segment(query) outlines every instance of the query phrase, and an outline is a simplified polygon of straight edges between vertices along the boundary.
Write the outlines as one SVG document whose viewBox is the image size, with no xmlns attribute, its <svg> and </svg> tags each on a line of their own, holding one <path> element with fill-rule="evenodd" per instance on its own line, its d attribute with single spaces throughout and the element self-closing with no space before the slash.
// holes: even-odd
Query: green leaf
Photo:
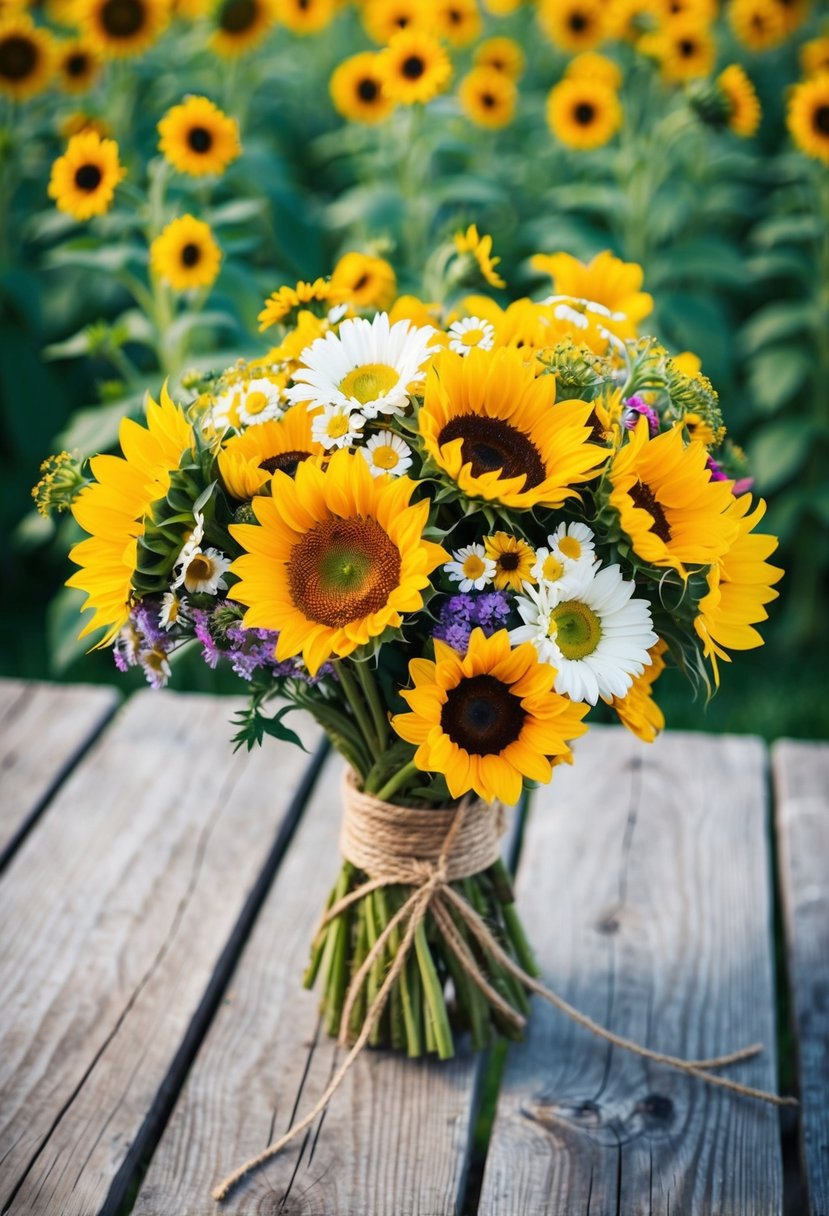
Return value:
<svg viewBox="0 0 829 1216">
<path fill-rule="evenodd" d="M 681 283 L 691 283 L 712 284 L 733 287 L 746 287 L 747 275 L 743 260 L 733 246 L 715 238 L 700 238 L 673 246 L 655 266 L 649 268 L 648 287 L 655 291 L 664 286 L 675 286 Z"/>
<path fill-rule="evenodd" d="M 78 637 L 85 620 L 82 614 L 82 606 L 86 598 L 85 592 L 64 587 L 57 593 L 48 606 L 46 616 L 46 628 L 51 672 L 58 675 L 83 657 L 94 643 L 96 635 L 82 639 Z"/>
<path fill-rule="evenodd" d="M 762 351 L 755 355 L 749 367 L 749 381 L 751 395 L 756 406 L 764 413 L 774 413 L 789 401 L 803 386 L 813 369 L 814 361 L 810 351 L 797 348 L 777 347 Z"/>
<path fill-rule="evenodd" d="M 811 420 L 803 418 L 793 418 L 789 420 L 777 420 L 767 425 L 755 435 L 749 446 L 749 464 L 761 492 L 772 491 L 792 478 L 805 463 L 810 454 L 812 442 L 817 428 Z"/>
<path fill-rule="evenodd" d="M 236 199 L 210 209 L 206 218 L 213 228 L 233 224 L 244 224 L 262 215 L 266 205 L 263 199 L 251 198 L 253 199 Z"/>
<path fill-rule="evenodd" d="M 816 321 L 815 311 L 809 302 L 801 300 L 775 302 L 764 307 L 754 314 L 743 327 L 739 336 L 739 344 L 744 354 L 750 354 L 773 342 L 788 338 L 812 329 Z"/>
<path fill-rule="evenodd" d="M 90 270 L 111 272 L 124 269 L 138 258 L 147 256 L 144 252 L 132 244 L 112 244 L 99 248 L 77 247 L 68 245 L 49 251 L 44 258 L 44 264 L 50 267 L 66 267 L 71 266 Z"/>
<path fill-rule="evenodd" d="M 116 447 L 121 420 L 125 417 L 140 415 L 144 399 L 144 393 L 140 392 L 103 405 L 87 407 L 75 412 L 70 419 L 66 428 L 55 440 L 55 446 L 71 452 L 78 451 L 83 455 L 97 454 Z"/>
<path fill-rule="evenodd" d="M 771 248 L 787 241 L 798 243 L 820 240 L 824 233 L 824 226 L 820 216 L 813 214 L 790 215 L 774 216 L 758 224 L 752 234 L 753 242 L 763 248 Z"/>
</svg>

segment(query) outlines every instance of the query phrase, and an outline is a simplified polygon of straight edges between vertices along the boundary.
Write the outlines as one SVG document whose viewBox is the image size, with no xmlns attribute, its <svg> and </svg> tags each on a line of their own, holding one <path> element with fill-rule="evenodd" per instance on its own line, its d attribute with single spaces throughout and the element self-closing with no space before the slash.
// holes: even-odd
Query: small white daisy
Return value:
<svg viewBox="0 0 829 1216">
<path fill-rule="evenodd" d="M 547 547 L 540 547 L 537 551 L 537 560 L 532 569 L 532 576 L 540 582 L 552 583 L 586 569 L 591 569 L 596 564 L 594 534 L 586 524 L 561 522 L 552 535 L 547 536 Z"/>
<path fill-rule="evenodd" d="M 231 560 L 218 550 L 212 547 L 205 550 L 197 549 L 188 555 L 182 564 L 178 576 L 172 585 L 174 591 L 183 585 L 190 593 L 205 593 L 215 595 L 220 590 L 227 590 L 227 583 L 223 576 L 231 565 Z"/>
<path fill-rule="evenodd" d="M 194 518 L 194 527 L 184 544 L 174 563 L 174 571 L 180 572 L 181 568 L 187 564 L 192 556 L 199 551 L 204 534 L 204 515 L 196 510 Z M 180 577 L 172 584 L 173 590 L 181 585 L 183 581 Z"/>
<path fill-rule="evenodd" d="M 171 667 L 165 651 L 158 646 L 141 652 L 138 660 L 148 682 L 154 689 L 160 689 L 165 687 L 171 677 Z"/>
<path fill-rule="evenodd" d="M 458 582 L 460 592 L 468 592 L 474 589 L 480 591 L 493 580 L 496 572 L 496 562 L 487 556 L 483 544 L 475 544 L 458 549 L 453 554 L 453 560 L 442 567 L 452 580 Z"/>
<path fill-rule="evenodd" d="M 168 591 L 162 598 L 159 620 L 162 626 L 167 632 L 187 619 L 185 603 L 174 591 Z"/>
<path fill-rule="evenodd" d="M 213 403 L 206 411 L 202 419 L 202 427 L 206 430 L 213 428 L 217 430 L 223 430 L 230 426 L 237 426 L 238 418 L 236 409 L 239 396 L 239 388 L 234 386 L 225 390 L 213 399 Z"/>
<path fill-rule="evenodd" d="M 408 405 L 408 389 L 424 380 L 426 364 L 435 352 L 428 346 L 435 332 L 431 327 L 413 327 L 406 319 L 390 325 L 388 315 L 380 312 L 370 321 L 363 318 L 350 318 L 342 322 L 337 333 L 328 333 L 317 339 L 301 353 L 301 365 L 294 373 L 295 384 L 285 394 L 291 402 L 307 402 L 310 408 L 336 405 L 358 410 L 367 419 L 402 413 Z"/>
<path fill-rule="evenodd" d="M 455 322 L 448 328 L 449 344 L 449 349 L 461 355 L 467 355 L 471 349 L 475 348 L 485 350 L 489 350 L 493 348 L 495 336 L 495 329 L 489 322 L 473 316 Z"/>
<path fill-rule="evenodd" d="M 275 381 L 265 378 L 257 378 L 248 382 L 239 394 L 237 413 L 239 421 L 246 426 L 256 425 L 272 419 L 279 419 L 284 411 L 283 391 Z"/>
<path fill-rule="evenodd" d="M 555 690 L 575 701 L 585 701 L 595 706 L 600 697 L 609 698 L 625 696 L 633 681 L 652 661 L 648 652 L 658 639 L 653 629 L 649 603 L 643 599 L 634 599 L 635 583 L 624 580 L 619 565 L 582 570 L 576 578 L 526 588 L 526 595 L 518 597 L 516 603 L 524 625 L 510 631 L 510 640 L 515 645 L 528 641 L 533 643 L 541 660 L 556 668 Z"/>
<path fill-rule="evenodd" d="M 411 448 L 399 437 L 389 430 L 383 430 L 369 438 L 365 446 L 358 449 L 367 461 L 372 475 L 376 477 L 386 474 L 398 476 L 407 472 L 412 464 Z"/>
<path fill-rule="evenodd" d="M 312 419 L 312 438 L 327 449 L 332 449 L 349 447 L 358 439 L 366 420 L 362 414 L 352 411 L 347 403 L 326 406 Z"/>
</svg>

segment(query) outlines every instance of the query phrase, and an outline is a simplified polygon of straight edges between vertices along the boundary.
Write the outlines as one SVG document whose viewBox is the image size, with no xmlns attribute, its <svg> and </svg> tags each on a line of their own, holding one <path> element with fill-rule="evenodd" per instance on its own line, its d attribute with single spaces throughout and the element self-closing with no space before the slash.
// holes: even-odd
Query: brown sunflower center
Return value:
<svg viewBox="0 0 829 1216">
<path fill-rule="evenodd" d="M 495 107 L 496 103 L 495 97 L 490 93 L 483 93 L 481 96 L 481 104 L 488 109 Z"/>
<path fill-rule="evenodd" d="M 107 34 L 115 38 L 127 38 L 136 34 L 142 29 L 146 20 L 146 14 L 144 6 L 141 0 L 106 0 L 100 11 L 100 21 Z"/>
<path fill-rule="evenodd" d="M 320 522 L 293 547 L 287 567 L 288 581 L 293 602 L 309 619 L 332 628 L 338 628 L 377 612 L 387 604 L 390 594 L 400 585 L 401 553 L 376 519 L 359 517 L 343 519 L 335 518 Z"/>
<path fill-rule="evenodd" d="M 228 34 L 240 34 L 248 30 L 255 23 L 257 12 L 255 0 L 230 0 L 223 7 L 219 17 L 219 27 Z"/>
<path fill-rule="evenodd" d="M 191 268 L 197 265 L 201 258 L 202 252 L 198 244 L 193 242 L 189 242 L 181 248 L 181 263 L 186 267 Z"/>
<path fill-rule="evenodd" d="M 0 78 L 15 81 L 26 79 L 36 68 L 38 60 L 38 53 L 36 45 L 30 40 L 22 35 L 12 35 L 0 41 Z"/>
<path fill-rule="evenodd" d="M 352 290 L 356 292 L 363 290 L 369 284 L 369 273 L 363 272 L 355 282 L 353 285 Z"/>
<path fill-rule="evenodd" d="M 408 80 L 417 80 L 425 73 L 425 63 L 422 57 L 418 55 L 412 54 L 407 57 L 403 62 L 401 66 L 402 75 Z"/>
<path fill-rule="evenodd" d="M 595 116 L 595 107 L 591 103 L 582 101 L 574 107 L 573 114 L 574 119 L 578 124 L 586 126 L 591 124 Z"/>
<path fill-rule="evenodd" d="M 76 187 L 82 191 L 91 193 L 100 185 L 102 178 L 102 174 L 98 165 L 86 163 L 82 165 L 76 170 L 74 178 Z"/>
<path fill-rule="evenodd" d="M 478 477 L 485 473 L 496 472 L 504 479 L 525 476 L 524 490 L 529 490 L 545 480 L 546 470 L 538 450 L 527 436 L 501 419 L 465 414 L 451 419 L 440 433 L 438 444 L 442 446 L 460 438 L 462 442 L 462 460 L 471 465 L 473 476 Z"/>
<path fill-rule="evenodd" d="M 829 135 L 829 104 L 822 104 L 815 109 L 814 116 L 814 129 L 825 135 Z"/>
<path fill-rule="evenodd" d="M 379 88 L 378 84 L 374 79 L 368 78 L 362 78 L 357 85 L 357 94 L 362 102 L 370 103 L 376 100 L 379 92 Z"/>
<path fill-rule="evenodd" d="M 82 52 L 76 52 L 69 55 L 65 61 L 64 67 L 68 76 L 73 77 L 83 77 L 89 69 L 90 64 L 89 57 Z"/>
<path fill-rule="evenodd" d="M 441 714 L 441 728 L 455 744 L 469 753 L 477 755 L 497 755 L 519 738 L 527 715 L 518 696 L 512 694 L 508 686 L 490 674 L 464 678 L 455 688 L 449 690 Z"/>
<path fill-rule="evenodd" d="M 569 15 L 568 22 L 570 28 L 574 33 L 579 33 L 585 30 L 589 23 L 587 17 L 583 14 L 578 12 L 574 12 Z"/>
<path fill-rule="evenodd" d="M 191 150 L 199 154 L 207 153 L 211 149 L 213 142 L 213 135 L 207 128 L 200 126 L 194 126 L 187 132 L 187 141 Z"/>
<path fill-rule="evenodd" d="M 695 54 L 697 47 L 696 42 L 688 37 L 680 40 L 677 47 L 679 55 L 683 58 L 690 58 Z"/>
<path fill-rule="evenodd" d="M 630 495 L 635 507 L 644 510 L 650 514 L 653 520 L 652 531 L 665 543 L 669 542 L 672 535 L 669 523 L 662 507 L 656 498 L 652 490 L 645 483 L 638 481 L 630 491 Z"/>
<path fill-rule="evenodd" d="M 447 13 L 447 16 L 450 24 L 457 25 L 461 24 L 463 20 L 463 15 L 458 9 L 450 8 Z"/>
<path fill-rule="evenodd" d="M 266 458 L 260 463 L 259 467 L 271 474 L 278 470 L 284 472 L 290 476 L 294 475 L 299 464 L 310 457 L 311 453 L 299 450 L 292 450 Z"/>
</svg>

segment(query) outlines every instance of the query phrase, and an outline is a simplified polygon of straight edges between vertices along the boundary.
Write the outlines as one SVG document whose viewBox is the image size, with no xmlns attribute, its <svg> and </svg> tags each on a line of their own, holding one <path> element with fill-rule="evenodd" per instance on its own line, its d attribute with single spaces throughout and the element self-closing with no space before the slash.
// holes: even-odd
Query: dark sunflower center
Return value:
<svg viewBox="0 0 829 1216">
<path fill-rule="evenodd" d="M 199 246 L 193 242 L 189 242 L 182 247 L 181 254 L 181 262 L 186 267 L 191 268 L 197 265 L 201 258 L 202 252 Z"/>
<path fill-rule="evenodd" d="M 678 50 L 681 57 L 685 58 L 689 58 L 693 56 L 697 48 L 697 44 L 692 39 L 686 38 L 680 40 L 678 44 Z"/>
<path fill-rule="evenodd" d="M 672 537 L 671 529 L 663 509 L 650 487 L 640 481 L 630 490 L 630 496 L 635 506 L 649 513 L 653 520 L 652 530 L 663 542 L 668 543 Z"/>
<path fill-rule="evenodd" d="M 814 117 L 814 128 L 822 134 L 829 135 L 829 104 L 822 104 L 815 110 Z"/>
<path fill-rule="evenodd" d="M 87 192 L 93 192 L 100 184 L 102 180 L 102 174 L 100 169 L 97 165 L 91 164 L 84 164 L 79 167 L 75 173 L 74 179 L 76 187 L 81 190 Z"/>
<path fill-rule="evenodd" d="M 520 563 L 520 554 L 513 552 L 507 552 L 498 556 L 496 564 L 501 570 L 507 572 L 511 572 L 516 570 Z"/>
<path fill-rule="evenodd" d="M 424 60 L 419 55 L 409 55 L 403 62 L 401 66 L 402 75 L 409 80 L 417 80 L 424 74 L 425 68 Z"/>
<path fill-rule="evenodd" d="M 400 552 L 380 524 L 372 518 L 355 517 L 347 519 L 331 519 L 318 523 L 293 549 L 287 565 L 287 573 L 291 596 L 295 605 L 311 620 L 333 628 L 339 628 L 378 611 L 387 604 L 390 594 L 399 586 L 401 566 Z"/>
<path fill-rule="evenodd" d="M 357 88 L 357 94 L 361 101 L 368 103 L 375 101 L 379 92 L 379 88 L 377 82 L 370 78 L 364 78 L 359 81 Z"/>
<path fill-rule="evenodd" d="M 85 75 L 89 68 L 89 60 L 87 56 L 81 52 L 76 52 L 69 55 L 65 61 L 65 72 L 71 77 L 81 77 Z"/>
<path fill-rule="evenodd" d="M 496 103 L 495 97 L 490 93 L 485 93 L 481 95 L 481 102 L 484 107 L 488 109 L 495 107 Z"/>
<path fill-rule="evenodd" d="M 462 22 L 463 18 L 462 14 L 456 9 L 449 9 L 447 15 L 451 24 L 456 25 L 460 24 Z"/>
<path fill-rule="evenodd" d="M 21 35 L 13 35 L 4 39 L 0 43 L 0 77 L 15 81 L 26 79 L 35 70 L 38 60 L 38 53 L 37 48 L 33 42 Z"/>
<path fill-rule="evenodd" d="M 584 14 L 577 12 L 569 14 L 568 23 L 570 28 L 574 33 L 579 33 L 585 30 L 589 24 L 587 18 Z"/>
<path fill-rule="evenodd" d="M 187 141 L 191 149 L 198 154 L 203 154 L 209 151 L 213 143 L 213 134 L 207 129 L 200 126 L 194 126 L 187 132 Z"/>
<path fill-rule="evenodd" d="M 366 287 L 369 281 L 369 277 L 364 271 L 353 285 L 352 291 L 359 291 Z"/>
<path fill-rule="evenodd" d="M 401 29 L 406 28 L 410 22 L 409 16 L 404 14 L 400 14 L 394 19 L 394 24 Z"/>
<path fill-rule="evenodd" d="M 269 457 L 260 463 L 259 467 L 271 474 L 278 470 L 284 472 L 290 476 L 294 475 L 299 464 L 311 456 L 309 452 L 297 450 L 293 450 Z"/>
<path fill-rule="evenodd" d="M 518 739 L 527 716 L 519 697 L 511 693 L 509 686 L 490 675 L 480 675 L 464 679 L 454 688 L 449 690 L 441 714 L 441 728 L 457 746 L 474 755 L 497 755 Z"/>
<path fill-rule="evenodd" d="M 529 490 L 545 480 L 546 470 L 538 450 L 526 435 L 500 419 L 468 414 L 452 418 L 441 432 L 437 443 L 441 446 L 461 437 L 463 462 L 471 465 L 473 477 L 496 471 L 504 479 L 525 476 L 523 490 Z"/>
<path fill-rule="evenodd" d="M 573 117 L 578 124 L 587 126 L 591 124 L 595 116 L 595 108 L 591 103 L 585 102 L 580 102 L 575 107 L 573 113 Z"/>
<path fill-rule="evenodd" d="M 219 25 L 222 30 L 230 34 L 237 34 L 242 33 L 249 29 L 255 22 L 257 11 L 255 0 L 229 0 L 222 9 L 219 19 Z"/>
<path fill-rule="evenodd" d="M 106 0 L 100 11 L 100 22 L 108 34 L 116 38 L 127 38 L 139 32 L 145 24 L 146 16 L 144 5 L 140 0 Z"/>
</svg>

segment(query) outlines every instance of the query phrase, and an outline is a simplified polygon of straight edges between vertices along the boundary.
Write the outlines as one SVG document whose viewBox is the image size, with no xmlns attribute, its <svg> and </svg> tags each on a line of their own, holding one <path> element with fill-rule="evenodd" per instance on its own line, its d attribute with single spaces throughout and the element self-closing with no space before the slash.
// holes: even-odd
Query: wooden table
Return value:
<svg viewBox="0 0 829 1216">
<path fill-rule="evenodd" d="M 29 1216 L 213 1216 L 210 1189 L 226 1172 L 262 1148 L 314 1102 L 341 1056 L 318 1028 L 315 996 L 299 986 L 310 937 L 338 863 L 339 763 L 321 751 L 315 727 L 300 727 L 312 755 L 272 741 L 251 756 L 231 753 L 228 700 L 145 691 L 121 705 L 110 690 L 0 681 L 2 787 L 0 905 L 0 1211 Z M 774 1216 L 784 1211 L 780 1112 L 710 1087 L 612 1048 L 536 1000 L 527 1041 L 508 1050 L 492 1128 L 481 1124 L 482 1096 L 497 1083 L 499 1054 L 478 1058 L 465 1048 L 447 1065 L 416 1062 L 366 1051 L 314 1130 L 235 1192 L 222 1213 L 359 1216 L 599 1216 L 636 1213 Z M 776 1088 L 776 999 L 767 751 L 758 739 L 669 733 L 648 748 L 620 729 L 594 729 L 577 747 L 577 762 L 539 793 L 516 841 L 518 898 L 548 984 L 602 1024 L 669 1054 L 706 1056 L 761 1039 L 768 1050 L 729 1072 L 748 1085 Z M 771 752 L 786 970 L 798 1047 L 803 1176 L 799 1211 L 829 1216 L 829 747 L 781 741 Z"/>
</svg>

